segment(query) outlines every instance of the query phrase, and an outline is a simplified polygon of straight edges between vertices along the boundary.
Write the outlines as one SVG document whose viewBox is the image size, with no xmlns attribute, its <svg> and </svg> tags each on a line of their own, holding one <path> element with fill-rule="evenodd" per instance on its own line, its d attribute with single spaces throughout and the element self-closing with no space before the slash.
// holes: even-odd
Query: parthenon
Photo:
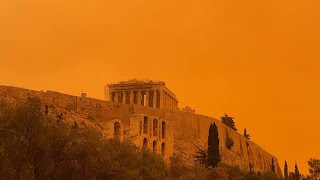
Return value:
<svg viewBox="0 0 320 180">
<path fill-rule="evenodd" d="M 165 82 L 161 81 L 142 80 L 132 79 L 134 80 L 122 81 L 117 83 L 107 84 L 106 89 L 105 95 L 108 100 L 114 102 L 125 104 L 134 104 L 154 108 L 162 108 L 172 110 L 178 110 L 178 100 L 173 92 L 169 90 L 166 86 Z"/>
</svg>

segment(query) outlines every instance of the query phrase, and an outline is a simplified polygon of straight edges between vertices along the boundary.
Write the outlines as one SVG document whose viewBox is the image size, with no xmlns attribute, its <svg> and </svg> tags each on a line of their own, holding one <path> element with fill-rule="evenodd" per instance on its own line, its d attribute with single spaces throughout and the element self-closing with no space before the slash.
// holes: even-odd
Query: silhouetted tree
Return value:
<svg viewBox="0 0 320 180">
<path fill-rule="evenodd" d="M 275 172 L 275 170 L 274 159 L 272 158 L 271 171 L 274 172 Z"/>
<path fill-rule="evenodd" d="M 221 120 L 224 124 L 233 129 L 236 131 L 237 131 L 234 120 L 233 119 L 235 118 L 228 116 L 226 113 L 225 115 L 221 117 Z"/>
<path fill-rule="evenodd" d="M 185 175 L 189 170 L 187 166 L 184 162 L 181 155 L 179 154 L 175 154 L 175 153 L 170 157 L 169 161 L 170 160 L 169 164 L 170 166 L 171 175 L 173 179 L 179 179 Z"/>
<path fill-rule="evenodd" d="M 198 163 L 204 165 L 206 168 L 207 164 L 208 154 L 206 153 L 208 153 L 206 149 L 204 147 L 197 145 L 194 144 L 194 145 L 197 149 L 197 151 L 195 153 L 195 163 Z"/>
<path fill-rule="evenodd" d="M 308 162 L 309 168 L 309 172 L 311 176 L 315 179 L 316 179 L 320 178 L 320 160 L 318 159 L 310 159 Z"/>
<path fill-rule="evenodd" d="M 227 149 L 232 150 L 230 149 L 234 146 L 234 142 L 229 136 L 228 130 L 226 128 L 226 138 L 227 136 L 226 141 L 226 145 Z"/>
<path fill-rule="evenodd" d="M 56 116 L 56 120 L 57 124 L 61 124 L 63 120 L 63 113 L 61 113 L 61 114 Z"/>
<path fill-rule="evenodd" d="M 284 179 L 287 180 L 289 175 L 287 162 L 285 160 L 284 169 Z"/>
<path fill-rule="evenodd" d="M 244 135 L 243 133 L 244 137 L 247 137 L 245 138 L 250 139 L 251 135 L 249 133 L 248 135 L 245 127 L 244 130 Z"/>
<path fill-rule="evenodd" d="M 294 177 L 296 180 L 300 180 L 300 174 L 297 163 L 296 162 L 295 167 Z"/>
<path fill-rule="evenodd" d="M 219 163 L 221 159 L 219 149 L 219 142 L 218 129 L 215 123 L 213 124 L 211 124 L 209 129 L 208 144 L 208 159 L 207 166 L 210 167 L 216 167 L 218 163 Z"/>
<path fill-rule="evenodd" d="M 249 172 L 253 174 L 254 172 L 254 164 L 250 163 L 249 164 Z"/>
<path fill-rule="evenodd" d="M 62 123 L 58 125 L 54 118 L 46 115 L 39 98 L 29 98 L 24 102 L 19 102 L 15 105 L 11 105 L 0 100 L 0 179 L 32 179 L 36 180 L 75 179 L 134 179 L 168 179 L 168 174 L 166 164 L 161 156 L 140 149 L 131 143 L 105 139 L 100 131 L 89 127 L 83 127 L 73 128 L 67 123 Z"/>
</svg>

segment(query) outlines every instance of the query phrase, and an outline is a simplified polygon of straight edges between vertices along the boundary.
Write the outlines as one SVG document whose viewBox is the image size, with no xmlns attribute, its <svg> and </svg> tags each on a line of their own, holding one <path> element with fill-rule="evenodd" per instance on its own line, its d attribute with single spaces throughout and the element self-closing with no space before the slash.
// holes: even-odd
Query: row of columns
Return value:
<svg viewBox="0 0 320 180">
<path fill-rule="evenodd" d="M 141 90 L 121 91 L 116 91 L 110 92 L 110 101 L 115 102 L 126 104 L 135 104 L 142 105 L 147 107 L 160 108 L 170 109 L 174 110 L 178 109 L 178 101 L 170 95 L 170 94 L 163 90 L 157 90 Z"/>
<path fill-rule="evenodd" d="M 160 108 L 161 105 L 162 104 L 157 101 L 161 99 L 161 95 L 160 90 L 138 90 L 140 91 L 134 90 L 130 90 L 132 91 L 122 91 L 110 92 L 110 99 L 111 101 L 125 104 L 136 104 L 145 106 L 150 107 L 156 108 Z M 159 97 L 160 95 L 159 99 L 157 96 L 159 91 Z M 151 103 L 150 101 L 151 99 Z"/>
<path fill-rule="evenodd" d="M 164 105 L 163 107 L 167 109 L 170 109 L 174 110 L 178 109 L 178 101 L 174 98 L 168 93 L 165 90 L 164 92 L 164 96 L 163 101 Z"/>
</svg>

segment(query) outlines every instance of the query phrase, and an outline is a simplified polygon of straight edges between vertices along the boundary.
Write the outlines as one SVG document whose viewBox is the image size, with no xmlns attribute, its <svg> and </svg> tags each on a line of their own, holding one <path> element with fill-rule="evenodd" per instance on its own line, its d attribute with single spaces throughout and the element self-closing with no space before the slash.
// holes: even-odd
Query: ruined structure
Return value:
<svg viewBox="0 0 320 180">
<path fill-rule="evenodd" d="M 261 172 L 270 171 L 272 159 L 275 161 L 276 173 L 281 174 L 281 170 L 277 158 L 260 147 L 237 132 L 223 124 L 220 120 L 186 111 L 180 111 L 178 107 L 178 101 L 172 92 L 166 88 L 164 82 L 142 81 L 135 80 L 114 84 L 109 84 L 111 101 L 107 101 L 94 99 L 88 97 L 84 94 L 80 97 L 49 91 L 44 92 L 4 86 L 0 86 L 0 97 L 12 102 L 22 101 L 29 96 L 36 96 L 40 98 L 44 108 L 48 113 L 54 117 L 62 115 L 63 123 L 72 123 L 76 122 L 81 126 L 89 126 L 94 127 L 101 131 L 106 138 L 115 138 L 121 140 L 128 140 L 140 147 L 145 147 L 154 152 L 160 154 L 168 161 L 174 153 L 182 155 L 187 162 L 192 163 L 198 146 L 205 148 L 207 147 L 208 132 L 210 124 L 215 122 L 218 126 L 221 158 L 224 163 L 238 166 L 242 169 L 247 171 L 252 170 L 256 172 Z M 226 146 L 226 142 L 229 137 L 234 141 L 234 144 L 229 150 Z M 134 95 L 137 92 L 142 95 Z M 168 102 L 174 102 L 170 106 Z M 168 100 L 170 95 L 171 100 Z"/>
<path fill-rule="evenodd" d="M 169 90 L 166 86 L 165 82 L 161 81 L 156 82 L 149 80 L 140 80 L 134 79 L 127 81 L 123 81 L 116 83 L 107 85 L 106 88 L 109 88 L 105 92 L 105 97 L 108 97 L 109 101 L 125 104 L 133 104 L 140 105 L 148 107 L 157 108 L 162 108 L 172 110 L 178 109 L 178 100 L 173 92 Z"/>
</svg>

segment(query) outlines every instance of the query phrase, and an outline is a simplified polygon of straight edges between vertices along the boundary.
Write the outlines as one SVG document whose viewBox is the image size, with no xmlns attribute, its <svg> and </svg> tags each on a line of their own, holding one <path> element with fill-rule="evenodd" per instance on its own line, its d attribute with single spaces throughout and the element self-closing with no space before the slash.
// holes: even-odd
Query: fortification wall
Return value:
<svg viewBox="0 0 320 180">
<path fill-rule="evenodd" d="M 121 140 L 129 140 L 139 146 L 143 146 L 143 139 L 147 137 L 150 142 L 157 140 L 157 152 L 161 154 L 161 144 L 166 143 L 164 159 L 168 160 L 173 153 L 177 153 L 183 156 L 189 163 L 193 162 L 195 153 L 198 147 L 207 148 L 207 141 L 210 124 L 215 122 L 218 127 L 220 144 L 220 150 L 222 161 L 227 164 L 239 166 L 242 169 L 248 171 L 251 163 L 255 172 L 262 172 L 271 170 L 271 162 L 274 158 L 277 173 L 281 174 L 281 170 L 277 158 L 270 154 L 253 142 L 247 139 L 237 132 L 224 125 L 221 121 L 213 118 L 201 115 L 178 111 L 151 108 L 134 105 L 128 105 L 115 103 L 89 98 L 83 98 L 51 91 L 44 92 L 4 86 L 0 86 L 0 98 L 4 98 L 13 102 L 23 101 L 29 96 L 38 96 L 41 100 L 44 106 L 48 108 L 51 115 L 58 115 L 62 113 L 66 122 L 71 123 L 76 121 L 81 125 L 88 126 L 92 126 L 102 131 L 107 138 L 112 138 L 114 134 L 114 123 L 121 123 Z M 158 135 L 153 137 L 151 129 L 152 125 L 150 121 L 148 126 L 150 130 L 149 134 L 145 134 L 141 133 L 141 124 L 145 115 L 150 119 L 157 119 L 159 122 Z M 234 141 L 234 146 L 229 150 L 226 146 L 227 135 Z M 161 123 L 164 120 L 166 124 L 166 138 L 162 137 Z M 151 142 L 147 148 L 152 148 Z"/>
</svg>

